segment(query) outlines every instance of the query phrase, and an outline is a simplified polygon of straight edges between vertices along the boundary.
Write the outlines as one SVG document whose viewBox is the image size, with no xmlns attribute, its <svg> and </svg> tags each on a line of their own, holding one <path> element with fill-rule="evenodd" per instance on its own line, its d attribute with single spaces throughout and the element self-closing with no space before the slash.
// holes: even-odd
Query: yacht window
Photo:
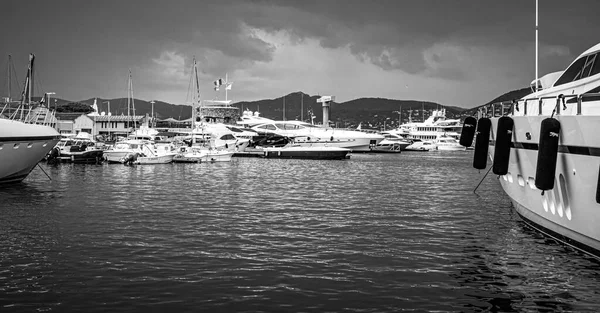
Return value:
<svg viewBox="0 0 600 313">
<path fill-rule="evenodd" d="M 588 58 L 584 67 L 582 71 L 582 78 L 584 78 L 590 76 L 594 63 L 595 63 L 596 55 L 592 55 L 594 56 L 588 56 Z"/>
<path fill-rule="evenodd" d="M 594 64 L 593 64 L 591 72 L 589 76 L 592 76 L 597 74 L 600 73 L 600 62 L 596 63 L 595 61 Z M 596 56 L 598 55 L 597 53 Z"/>
<path fill-rule="evenodd" d="M 224 140 L 235 140 L 235 137 L 233 135 L 229 134 L 226 134 L 220 137 L 222 138 L 219 139 Z"/>
<path fill-rule="evenodd" d="M 276 126 L 274 127 L 277 127 L 279 129 L 285 129 L 286 125 L 284 124 L 279 123 L 274 125 Z"/>
<path fill-rule="evenodd" d="M 575 80 L 579 79 L 581 70 L 586 63 L 587 57 L 582 57 L 576 61 L 568 68 L 564 72 L 554 85 L 555 86 L 557 86 L 574 81 Z"/>
<path fill-rule="evenodd" d="M 256 127 L 260 129 L 271 130 L 276 130 L 276 127 L 274 125 L 270 124 L 266 124 L 258 127 Z"/>
<path fill-rule="evenodd" d="M 233 132 L 244 132 L 238 128 L 229 126 L 226 126 L 226 128 L 227 128 Z"/>
<path fill-rule="evenodd" d="M 297 130 L 305 128 L 299 125 L 291 124 L 286 124 L 285 127 L 286 130 Z"/>
</svg>

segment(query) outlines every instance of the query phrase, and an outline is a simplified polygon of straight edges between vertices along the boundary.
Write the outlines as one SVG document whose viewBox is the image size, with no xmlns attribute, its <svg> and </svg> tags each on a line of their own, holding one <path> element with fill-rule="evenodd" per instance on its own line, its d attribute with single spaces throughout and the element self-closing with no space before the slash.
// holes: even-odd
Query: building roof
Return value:
<svg viewBox="0 0 600 313">
<path fill-rule="evenodd" d="M 137 116 L 115 115 L 98 115 L 96 116 L 89 116 L 89 118 L 96 121 L 97 122 L 118 122 L 135 121 L 139 121 L 146 117 L 141 115 Z"/>
<path fill-rule="evenodd" d="M 56 111 L 55 116 L 57 119 L 58 120 L 68 120 L 73 121 L 77 118 L 83 115 L 86 115 L 83 113 L 74 113 L 68 112 L 70 113 L 60 112 L 62 113 L 57 112 Z"/>
</svg>

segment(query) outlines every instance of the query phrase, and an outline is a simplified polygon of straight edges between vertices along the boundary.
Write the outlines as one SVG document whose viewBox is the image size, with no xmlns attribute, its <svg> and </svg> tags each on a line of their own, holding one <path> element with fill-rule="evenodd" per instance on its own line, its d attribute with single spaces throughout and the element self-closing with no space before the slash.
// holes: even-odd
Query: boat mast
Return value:
<svg viewBox="0 0 600 313">
<path fill-rule="evenodd" d="M 8 74 L 8 95 L 7 102 L 10 102 L 11 100 L 11 72 L 10 70 L 11 60 L 12 62 L 11 58 L 12 58 L 10 54 L 8 56 L 8 64 L 7 68 Z"/>
<path fill-rule="evenodd" d="M 29 87 L 28 104 L 31 104 L 31 101 L 32 95 L 34 91 L 34 60 L 35 58 L 33 54 L 30 54 L 30 63 L 29 67 L 30 81 Z"/>
<path fill-rule="evenodd" d="M 303 116 L 303 94 L 301 91 L 301 121 L 304 121 Z"/>
<path fill-rule="evenodd" d="M 191 126 L 193 130 L 195 128 L 196 112 L 195 106 L 197 103 L 200 108 L 200 94 L 198 74 L 197 63 L 195 58 L 194 56 L 193 63 L 193 73 L 195 81 L 195 91 L 193 95 L 192 103 L 193 113 Z M 227 89 L 226 92 L 227 94 Z"/>
<path fill-rule="evenodd" d="M 284 94 L 283 101 L 283 121 L 287 120 L 285 118 L 285 96 Z"/>
<path fill-rule="evenodd" d="M 535 92 L 539 91 L 538 90 L 538 0 L 536 0 L 536 7 L 535 36 L 535 54 L 536 52 L 535 61 Z"/>
</svg>

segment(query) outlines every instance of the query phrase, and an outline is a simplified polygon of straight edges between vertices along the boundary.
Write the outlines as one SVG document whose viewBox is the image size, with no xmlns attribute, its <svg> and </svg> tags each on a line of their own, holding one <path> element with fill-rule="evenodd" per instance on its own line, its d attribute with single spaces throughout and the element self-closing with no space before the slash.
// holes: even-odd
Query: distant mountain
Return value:
<svg viewBox="0 0 600 313">
<path fill-rule="evenodd" d="M 400 110 L 402 123 L 408 122 L 409 117 L 414 121 L 421 121 L 429 116 L 433 109 L 446 108 L 447 118 L 458 118 L 473 115 L 481 106 L 500 101 L 508 101 L 521 98 L 531 92 L 528 87 L 508 92 L 482 105 L 469 109 L 443 105 L 435 102 L 412 100 L 399 100 L 380 98 L 360 98 L 340 103 L 332 102 L 330 112 L 330 121 L 340 127 L 356 127 L 360 122 L 366 127 L 397 126 Z M 232 104 L 242 110 L 260 111 L 261 116 L 277 120 L 285 119 L 310 121 L 310 111 L 315 116 L 314 123 L 322 123 L 322 104 L 316 102 L 320 95 L 309 95 L 299 91 L 278 98 L 253 101 L 245 101 Z M 158 118 L 163 119 L 170 117 L 181 120 L 191 118 L 191 107 L 187 105 L 177 105 L 155 100 L 154 107 L 154 113 Z M 97 98 L 97 104 L 100 112 L 108 112 L 109 100 L 111 115 L 127 115 L 127 98 L 107 99 Z M 152 106 L 150 102 L 134 98 L 135 111 L 136 115 L 150 115 L 152 111 Z M 74 102 L 69 100 L 51 98 L 50 104 L 59 106 Z M 78 101 L 91 106 L 94 102 L 94 98 Z M 130 114 L 134 114 L 132 110 Z"/>
<path fill-rule="evenodd" d="M 504 94 L 499 96 L 485 104 L 469 109 L 465 110 L 461 115 L 466 116 L 474 115 L 481 107 L 489 105 L 493 103 L 501 102 L 506 101 L 510 101 L 522 98 L 527 95 L 531 93 L 530 87 L 526 87 L 521 89 L 510 91 Z"/>
<path fill-rule="evenodd" d="M 431 102 L 411 100 L 396 100 L 380 98 L 361 98 L 340 103 L 335 102 L 331 103 L 329 119 L 340 127 L 356 127 L 360 123 L 369 123 L 373 126 L 379 126 L 385 124 L 397 123 L 399 117 L 398 112 L 402 110 L 402 119 L 405 123 L 412 112 L 412 120 L 422 120 L 422 113 L 423 109 L 427 112 L 443 106 L 439 104 Z M 311 110 L 315 116 L 314 123 L 322 123 L 322 104 L 316 101 L 322 96 L 317 95 L 313 96 L 300 92 L 295 92 L 279 98 L 265 100 L 237 102 L 233 105 L 245 110 L 259 111 L 263 117 L 279 120 L 284 119 L 284 106 L 285 108 L 285 120 L 303 119 L 308 122 Z M 447 116 L 451 118 L 466 109 L 454 107 L 445 107 L 447 111 Z"/>
</svg>

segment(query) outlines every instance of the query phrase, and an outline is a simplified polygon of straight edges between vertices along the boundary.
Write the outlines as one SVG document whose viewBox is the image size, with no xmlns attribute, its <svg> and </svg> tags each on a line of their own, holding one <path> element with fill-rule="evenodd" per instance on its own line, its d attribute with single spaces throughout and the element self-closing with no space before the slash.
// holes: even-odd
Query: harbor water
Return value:
<svg viewBox="0 0 600 313">
<path fill-rule="evenodd" d="M 23 183 L 0 188 L 0 312 L 357 312 L 563 312 L 600 311 L 598 261 L 528 229 L 517 215 L 491 172 L 474 194 L 473 190 L 486 173 L 472 168 L 472 152 L 440 152 L 388 154 L 353 154 L 350 160 L 332 161 L 235 158 L 229 163 L 176 164 L 127 166 L 121 165 L 40 164 L 51 180 L 37 167 Z"/>
</svg>

